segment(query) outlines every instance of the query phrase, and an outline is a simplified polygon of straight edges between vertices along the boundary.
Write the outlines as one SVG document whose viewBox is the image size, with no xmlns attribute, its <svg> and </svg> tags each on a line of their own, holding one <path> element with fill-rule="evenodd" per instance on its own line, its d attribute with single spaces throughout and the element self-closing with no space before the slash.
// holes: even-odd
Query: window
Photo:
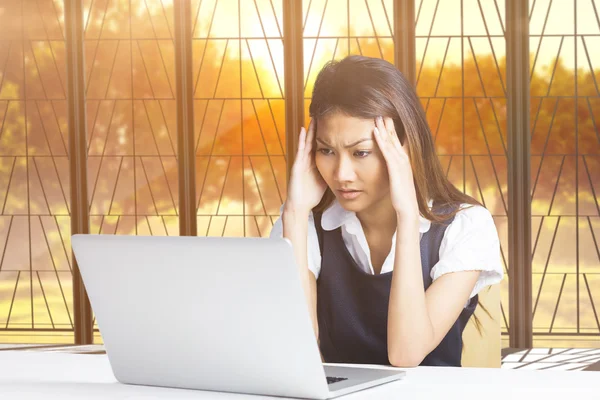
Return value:
<svg viewBox="0 0 600 400">
<path fill-rule="evenodd" d="M 535 346 L 593 345 L 600 335 L 600 253 L 598 242 L 600 235 L 600 69 L 600 0 L 531 0 L 529 6 L 531 166 L 532 272 L 533 328 Z M 16 0 L 0 5 L 0 342 L 73 342 L 77 322 L 74 317 L 70 239 L 72 216 L 67 91 L 64 0 Z M 189 163 L 195 172 L 196 193 L 186 193 L 195 203 L 198 236 L 268 236 L 287 191 L 288 141 L 295 140 L 299 132 L 286 132 L 285 15 L 286 0 L 190 0 L 195 159 Z M 85 104 L 87 127 L 87 160 L 90 233 L 178 235 L 182 217 L 179 211 L 179 178 L 176 115 L 175 23 L 173 0 L 82 0 L 84 14 Z M 434 136 L 436 147 L 451 182 L 490 209 L 498 228 L 506 270 L 508 266 L 509 211 L 507 106 L 508 102 L 506 30 L 510 23 L 505 12 L 507 0 L 414 0 L 416 86 Z M 395 44 L 394 8 L 409 0 L 303 0 L 301 14 L 303 61 L 305 125 L 314 81 L 324 63 L 353 53 L 395 61 Z M 509 327 L 508 273 L 502 285 L 502 326 L 506 338 Z"/>
</svg>

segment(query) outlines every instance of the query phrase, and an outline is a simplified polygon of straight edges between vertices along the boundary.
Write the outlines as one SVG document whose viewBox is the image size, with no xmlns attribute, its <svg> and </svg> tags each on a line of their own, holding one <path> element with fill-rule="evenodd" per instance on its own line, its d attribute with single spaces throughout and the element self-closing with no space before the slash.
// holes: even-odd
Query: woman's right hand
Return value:
<svg viewBox="0 0 600 400">
<path fill-rule="evenodd" d="M 315 133 L 315 124 L 312 119 L 309 125 L 308 132 L 303 127 L 300 133 L 298 147 L 298 151 L 292 168 L 285 207 L 289 210 L 296 212 L 309 213 L 321 200 L 328 186 L 320 174 L 316 166 L 314 155 L 312 149 Z"/>
</svg>

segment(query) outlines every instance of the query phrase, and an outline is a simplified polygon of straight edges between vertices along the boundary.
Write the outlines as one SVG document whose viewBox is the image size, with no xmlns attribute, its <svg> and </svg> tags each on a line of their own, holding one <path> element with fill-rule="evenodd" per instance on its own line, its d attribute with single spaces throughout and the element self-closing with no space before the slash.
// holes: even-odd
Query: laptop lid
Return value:
<svg viewBox="0 0 600 400">
<path fill-rule="evenodd" d="M 124 383 L 297 397 L 327 398 L 328 389 L 291 244 L 287 239 L 270 238 L 169 237 L 101 235 L 79 235 L 72 235 L 72 247 L 116 378 Z"/>
</svg>

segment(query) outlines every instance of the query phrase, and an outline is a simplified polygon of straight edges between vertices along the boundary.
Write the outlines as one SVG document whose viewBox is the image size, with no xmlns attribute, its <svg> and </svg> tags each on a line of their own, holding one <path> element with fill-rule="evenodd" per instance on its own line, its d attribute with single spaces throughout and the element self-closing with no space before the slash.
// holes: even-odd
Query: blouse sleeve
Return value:
<svg viewBox="0 0 600 400">
<path fill-rule="evenodd" d="M 312 272 L 316 279 L 318 279 L 321 266 L 321 256 L 313 214 L 311 212 L 309 216 L 307 238 L 307 251 L 308 269 Z M 283 213 L 284 204 L 280 208 L 280 215 L 273 226 L 269 236 L 271 238 L 282 238 L 283 236 L 282 211 Z"/>
<path fill-rule="evenodd" d="M 503 266 L 498 235 L 494 221 L 490 213 L 486 208 L 477 205 L 460 210 L 456 215 L 455 218 L 445 231 L 439 250 L 439 260 L 431 270 L 431 276 L 433 281 L 447 273 L 477 270 L 481 271 L 479 278 L 469 298 L 473 298 L 481 289 L 487 286 L 498 283 L 503 279 Z"/>
</svg>

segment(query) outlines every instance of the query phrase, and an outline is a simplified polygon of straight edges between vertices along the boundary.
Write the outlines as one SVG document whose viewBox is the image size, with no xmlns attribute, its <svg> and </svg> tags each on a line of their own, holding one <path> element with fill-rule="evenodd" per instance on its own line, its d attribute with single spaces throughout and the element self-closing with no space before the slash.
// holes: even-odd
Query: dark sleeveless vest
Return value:
<svg viewBox="0 0 600 400">
<path fill-rule="evenodd" d="M 315 213 L 314 217 L 322 258 L 321 268 L 317 283 L 317 313 L 319 328 L 320 349 L 325 362 L 390 365 L 387 349 L 387 322 L 389 299 L 393 271 L 387 273 L 372 275 L 363 271 L 355 261 L 344 244 L 340 227 L 331 231 L 323 230 L 321 224 L 322 213 Z M 462 340 L 462 333 L 478 302 L 478 296 L 474 296 L 439 345 L 419 365 L 436 366 L 461 366 Z M 452 222 L 453 218 L 443 223 L 432 223 L 430 228 L 420 239 L 420 249 L 424 287 L 425 291 L 431 284 L 430 271 L 439 260 L 439 248 L 447 226 Z M 448 206 L 441 212 L 447 212 Z"/>
</svg>

